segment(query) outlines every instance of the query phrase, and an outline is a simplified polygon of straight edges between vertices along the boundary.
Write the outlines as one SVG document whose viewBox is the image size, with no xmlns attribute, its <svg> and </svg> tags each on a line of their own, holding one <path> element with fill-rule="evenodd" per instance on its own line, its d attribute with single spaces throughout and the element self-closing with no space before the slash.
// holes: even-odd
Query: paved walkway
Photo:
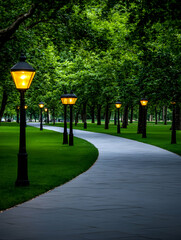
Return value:
<svg viewBox="0 0 181 240">
<path fill-rule="evenodd" d="M 117 240 L 121 239 L 128 240 L 156 239 L 171 240 L 181 240 L 181 157 L 162 149 L 134 141 L 109 135 L 74 130 L 74 135 L 78 137 L 83 138 L 94 144 L 99 150 L 99 157 L 95 164 L 86 172 L 66 184 L 36 198 L 0 214 L 0 240 L 78 240 Z M 57 127 L 43 127 L 48 129 L 52 129 L 56 131 L 63 131 Z"/>
</svg>

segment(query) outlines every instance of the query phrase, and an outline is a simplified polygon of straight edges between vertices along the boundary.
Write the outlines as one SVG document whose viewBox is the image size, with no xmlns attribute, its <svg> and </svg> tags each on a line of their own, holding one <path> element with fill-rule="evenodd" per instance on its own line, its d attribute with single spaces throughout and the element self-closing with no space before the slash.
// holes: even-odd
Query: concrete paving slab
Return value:
<svg viewBox="0 0 181 240">
<path fill-rule="evenodd" d="M 86 131 L 74 130 L 74 135 L 84 139 L 94 144 L 99 149 L 99 157 L 95 164 L 86 172 L 80 175 L 71 181 L 53 190 L 34 199 L 9 210 L 0 213 L 0 240 L 37 240 L 41 239 L 54 240 L 114 240 L 123 239 L 127 240 L 148 239 L 181 240 L 181 157 L 177 155 L 157 147 L 134 141 L 109 135 L 88 132 Z M 44 128 L 62 132 L 62 128 L 45 126 Z"/>
</svg>

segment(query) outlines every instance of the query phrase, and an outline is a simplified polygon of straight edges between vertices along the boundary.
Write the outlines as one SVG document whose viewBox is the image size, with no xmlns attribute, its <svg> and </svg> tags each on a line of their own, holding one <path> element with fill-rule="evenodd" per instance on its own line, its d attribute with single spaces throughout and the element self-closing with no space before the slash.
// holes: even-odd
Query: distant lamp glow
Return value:
<svg viewBox="0 0 181 240">
<path fill-rule="evenodd" d="M 146 98 L 142 98 L 140 101 L 141 105 L 143 106 L 147 106 L 148 100 Z"/>
<path fill-rule="evenodd" d="M 40 130 L 43 130 L 43 125 L 42 120 L 43 122 L 42 116 L 42 112 L 44 105 L 44 103 L 42 102 L 39 103 L 40 113 Z"/>
<path fill-rule="evenodd" d="M 44 108 L 44 111 L 47 112 L 48 110 L 48 108 Z"/>
<path fill-rule="evenodd" d="M 119 117 L 120 119 L 119 114 L 120 114 L 119 111 L 122 105 L 120 101 L 117 101 L 115 104 L 116 109 L 117 107 L 118 113 L 118 122 L 117 129 L 117 133 L 120 133 L 120 122 Z"/>
<path fill-rule="evenodd" d="M 25 62 L 26 58 L 24 55 L 21 55 L 20 60 L 20 62 L 19 62 L 11 68 L 11 74 L 14 81 L 15 85 L 18 90 L 25 90 L 29 89 L 30 86 L 33 79 L 35 75 L 35 71 L 33 67 L 27 63 Z"/>
<path fill-rule="evenodd" d="M 25 111 L 28 107 L 26 104 L 24 107 Z"/>
<path fill-rule="evenodd" d="M 171 104 L 174 105 L 177 103 L 175 101 L 171 101 Z"/>
<path fill-rule="evenodd" d="M 61 96 L 61 100 L 64 105 L 74 105 L 75 104 L 77 100 L 77 96 L 71 92 L 70 94 L 64 94 Z"/>
<path fill-rule="evenodd" d="M 41 110 L 44 106 L 44 103 L 42 102 L 41 103 L 40 101 L 39 106 Z"/>
<path fill-rule="evenodd" d="M 117 101 L 115 104 L 116 108 L 121 108 L 122 105 L 121 102 Z"/>
</svg>

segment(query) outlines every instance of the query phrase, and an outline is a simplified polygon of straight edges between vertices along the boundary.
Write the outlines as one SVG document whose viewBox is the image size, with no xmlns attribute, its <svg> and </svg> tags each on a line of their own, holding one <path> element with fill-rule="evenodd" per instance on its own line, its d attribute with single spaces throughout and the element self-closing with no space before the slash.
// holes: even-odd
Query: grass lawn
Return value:
<svg viewBox="0 0 181 240">
<path fill-rule="evenodd" d="M 15 183 L 17 176 L 17 156 L 19 149 L 19 125 L 15 123 L 1 123 L 0 128 L 0 206 L 0 211 L 11 207 L 28 200 L 68 181 L 90 168 L 96 160 L 98 156 L 98 151 L 93 145 L 84 140 L 78 138 L 74 138 L 74 146 L 62 145 L 63 138 L 62 134 L 47 130 L 40 131 L 39 129 L 31 127 L 27 127 L 26 131 L 28 162 L 28 167 L 30 186 L 26 187 L 15 187 Z"/>
<path fill-rule="evenodd" d="M 171 129 L 170 131 L 171 123 L 169 121 L 167 125 L 165 125 L 161 122 L 159 122 L 156 126 L 156 124 L 152 122 L 148 122 L 147 125 L 147 138 L 142 138 L 142 134 L 137 134 L 137 122 L 128 125 L 127 129 L 125 129 L 121 128 L 121 133 L 117 135 L 117 126 L 115 126 L 112 121 L 109 125 L 109 129 L 104 129 L 104 123 L 102 123 L 102 125 L 93 124 L 89 122 L 87 124 L 87 131 L 99 132 L 100 133 L 105 133 L 130 139 L 146 143 L 157 146 L 175 153 L 181 155 L 181 131 L 176 130 L 177 140 L 177 144 L 171 144 Z M 78 123 L 77 127 L 74 124 L 73 128 L 76 129 L 85 130 L 82 123 Z M 56 126 L 62 126 L 63 128 L 63 123 L 56 123 Z"/>
</svg>

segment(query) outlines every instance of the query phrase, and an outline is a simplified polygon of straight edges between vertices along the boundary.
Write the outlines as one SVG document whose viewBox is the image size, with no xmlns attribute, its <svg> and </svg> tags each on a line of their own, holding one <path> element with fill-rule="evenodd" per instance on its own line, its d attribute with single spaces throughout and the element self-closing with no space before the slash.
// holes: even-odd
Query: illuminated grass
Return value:
<svg viewBox="0 0 181 240">
<path fill-rule="evenodd" d="M 19 127 L 15 124 L 6 124 L 5 127 L 2 122 L 0 129 L 0 205 L 0 210 L 8 208 L 28 200 L 68 181 L 90 168 L 96 160 L 98 156 L 98 151 L 93 145 L 82 139 L 74 138 L 74 146 L 62 145 L 62 134 L 55 132 L 46 130 L 40 131 L 39 129 L 31 127 L 27 127 L 26 133 L 28 160 L 28 167 L 30 186 L 26 187 L 15 187 L 15 183 L 17 175 L 17 156 L 19 145 Z"/>
</svg>

